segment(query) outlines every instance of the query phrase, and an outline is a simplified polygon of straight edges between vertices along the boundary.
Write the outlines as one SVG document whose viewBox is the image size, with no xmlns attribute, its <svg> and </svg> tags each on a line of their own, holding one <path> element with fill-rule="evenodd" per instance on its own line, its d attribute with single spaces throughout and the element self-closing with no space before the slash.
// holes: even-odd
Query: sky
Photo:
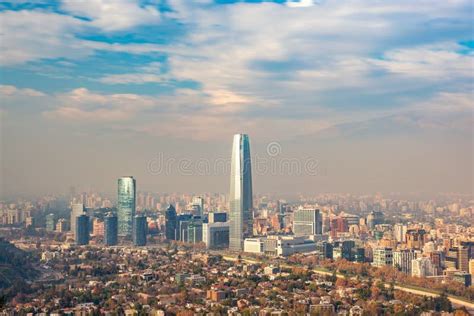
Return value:
<svg viewBox="0 0 474 316">
<path fill-rule="evenodd" d="M 134 175 L 139 190 L 158 192 L 229 192 L 229 169 L 219 167 L 230 160 L 233 133 L 247 133 L 251 139 L 254 192 L 287 194 L 333 192 L 363 193 L 380 192 L 453 192 L 473 194 L 474 115 L 473 82 L 474 68 L 473 3 L 468 0 L 424 1 L 325 0 L 275 1 L 174 0 L 99 0 L 27 1 L 0 1 L 0 65 L 1 197 L 67 193 L 71 185 L 78 189 L 114 193 L 120 175 Z"/>
</svg>

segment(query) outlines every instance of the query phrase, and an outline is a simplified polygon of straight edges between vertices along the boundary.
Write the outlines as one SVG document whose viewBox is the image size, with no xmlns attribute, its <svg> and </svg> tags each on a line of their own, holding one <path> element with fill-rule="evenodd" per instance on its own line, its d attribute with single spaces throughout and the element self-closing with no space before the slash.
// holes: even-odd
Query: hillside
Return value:
<svg viewBox="0 0 474 316">
<path fill-rule="evenodd" d="M 11 292 L 7 290 L 12 287 L 19 288 L 25 285 L 26 281 L 34 278 L 38 275 L 38 271 L 34 268 L 37 261 L 31 254 L 17 248 L 12 244 L 0 237 L 0 292 Z"/>
</svg>

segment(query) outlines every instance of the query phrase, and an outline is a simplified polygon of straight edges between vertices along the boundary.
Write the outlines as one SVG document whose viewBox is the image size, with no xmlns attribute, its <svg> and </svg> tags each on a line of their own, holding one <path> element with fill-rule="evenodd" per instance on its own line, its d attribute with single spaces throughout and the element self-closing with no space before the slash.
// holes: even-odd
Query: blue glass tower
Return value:
<svg viewBox="0 0 474 316">
<path fill-rule="evenodd" d="M 85 245 L 89 244 L 89 216 L 83 214 L 76 217 L 76 228 L 75 226 L 76 232 L 76 244 L 79 245 Z"/>
<path fill-rule="evenodd" d="M 165 238 L 168 240 L 176 240 L 177 217 L 177 214 L 175 209 L 173 205 L 170 204 L 165 212 Z"/>
<path fill-rule="evenodd" d="M 104 223 L 104 242 L 106 246 L 112 246 L 117 245 L 118 241 L 118 223 L 117 216 L 116 216 L 112 214 L 108 214 L 105 218 Z"/>
<path fill-rule="evenodd" d="M 231 168 L 230 191 L 230 218 L 229 249 L 239 251 L 243 250 L 243 243 L 245 238 L 252 235 L 253 223 L 253 201 L 251 168 L 250 147 L 248 134 L 235 134 L 233 141 Z"/>
<path fill-rule="evenodd" d="M 147 224 L 146 216 L 140 215 L 138 215 L 134 217 L 133 242 L 135 246 L 145 246 L 146 244 Z"/>
<path fill-rule="evenodd" d="M 54 231 L 55 229 L 55 214 L 51 213 L 46 216 L 46 230 L 49 231 Z"/>
<path fill-rule="evenodd" d="M 85 209 L 84 204 L 80 203 L 76 203 L 71 205 L 70 225 L 71 231 L 74 235 L 74 239 L 76 239 L 77 238 L 76 233 L 76 221 L 77 217 L 85 213 Z"/>
<path fill-rule="evenodd" d="M 117 207 L 118 225 L 118 236 L 131 236 L 133 229 L 133 220 L 135 215 L 136 197 L 136 182 L 134 178 L 130 176 L 123 177 L 118 180 L 118 203 Z"/>
</svg>

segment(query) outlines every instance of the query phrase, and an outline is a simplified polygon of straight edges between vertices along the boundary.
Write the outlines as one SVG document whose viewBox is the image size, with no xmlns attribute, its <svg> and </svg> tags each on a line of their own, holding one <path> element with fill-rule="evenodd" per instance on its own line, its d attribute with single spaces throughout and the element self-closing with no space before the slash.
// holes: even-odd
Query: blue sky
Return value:
<svg viewBox="0 0 474 316">
<path fill-rule="evenodd" d="M 148 175 L 142 163 L 161 150 L 191 157 L 226 155 L 234 132 L 249 133 L 257 153 L 270 141 L 282 142 L 294 155 L 317 155 L 330 168 L 338 169 L 329 155 L 329 144 L 336 144 L 334 155 L 346 155 L 347 146 L 364 148 L 367 162 L 392 142 L 400 148 L 399 152 L 419 151 L 419 155 L 409 162 L 402 177 L 373 183 L 361 173 L 353 185 L 338 187 L 347 175 L 335 171 L 324 179 L 293 179 L 295 185 L 274 187 L 274 179 L 262 177 L 259 191 L 302 190 L 328 182 L 328 190 L 407 190 L 428 182 L 428 191 L 452 190 L 472 192 L 473 64 L 472 1 L 451 1 L 265 1 L 153 0 L 145 1 L 66 0 L 62 1 L 0 1 L 1 51 L 0 91 L 2 96 L 2 167 L 5 193 L 13 193 L 23 188 L 30 193 L 41 191 L 34 178 L 53 173 L 55 181 L 44 190 L 51 193 L 68 183 L 110 191 L 110 179 L 116 174 L 133 172 L 142 176 L 145 189 L 154 190 L 157 182 L 168 183 L 162 190 L 227 190 L 225 177 L 208 180 L 217 184 L 201 187 L 202 180 L 184 187 L 179 175 L 158 178 Z M 442 174 L 428 176 L 416 173 L 426 162 L 426 152 L 435 147 L 441 154 L 430 163 L 449 167 L 447 184 L 433 185 Z M 75 160 L 75 144 L 89 144 L 83 151 L 90 156 L 103 149 L 109 155 L 126 157 L 119 163 L 84 163 Z M 74 172 L 66 173 L 48 159 L 53 149 L 59 160 L 82 168 L 77 180 Z M 35 150 L 39 157 L 28 165 L 26 175 L 22 148 L 35 148 L 39 142 L 45 145 Z M 370 165 L 387 171 L 396 161 L 389 155 Z M 97 172 L 105 172 L 107 179 L 97 182 L 92 179 Z M 119 143 L 124 138 L 140 141 L 142 146 Z M 454 145 L 458 156 L 446 154 Z M 350 161 L 342 161 L 343 166 L 352 166 Z"/>
</svg>

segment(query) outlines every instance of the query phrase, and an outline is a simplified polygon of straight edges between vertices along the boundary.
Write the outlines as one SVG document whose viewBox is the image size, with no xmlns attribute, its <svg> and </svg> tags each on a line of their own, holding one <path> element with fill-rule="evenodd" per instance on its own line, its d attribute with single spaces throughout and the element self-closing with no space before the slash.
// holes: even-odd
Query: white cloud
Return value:
<svg viewBox="0 0 474 316">
<path fill-rule="evenodd" d="M 129 73 L 131 74 L 121 74 L 107 75 L 99 79 L 102 83 L 111 84 L 127 84 L 134 83 L 132 84 L 153 83 L 162 83 L 167 81 L 163 76 L 151 74 Z"/>
<path fill-rule="evenodd" d="M 80 17 L 86 17 L 92 20 L 89 25 L 99 28 L 105 31 L 117 31 L 131 28 L 140 25 L 155 24 L 160 22 L 160 13 L 154 6 L 139 6 L 136 1 L 124 0 L 116 0 L 112 1 L 104 0 L 89 0 L 85 1 L 71 0 L 63 0 L 62 4 L 62 8 L 66 11 Z"/>
<path fill-rule="evenodd" d="M 297 8 L 308 7 L 315 5 L 314 1 L 312 0 L 288 0 L 285 4 L 289 7 Z"/>
<path fill-rule="evenodd" d="M 431 99 L 427 101 L 422 102 L 413 108 L 421 111 L 432 112 L 471 112 L 471 115 L 474 115 L 474 96 L 472 92 L 440 92 Z"/>
<path fill-rule="evenodd" d="M 445 41 L 438 43 L 444 51 L 432 51 L 429 46 L 418 54 L 398 53 L 394 50 L 387 52 L 386 60 L 377 60 L 370 57 L 412 37 L 421 36 L 426 37 L 426 32 L 436 32 L 419 25 L 428 25 L 434 21 L 468 18 L 463 8 L 468 5 L 468 1 L 445 2 L 428 5 L 419 5 L 407 0 L 396 3 L 373 1 L 363 3 L 352 1 L 324 2 L 319 5 L 309 6 L 302 10 L 292 10 L 286 6 L 270 3 L 251 4 L 243 3 L 203 9 L 190 2 L 175 0 L 170 2 L 175 10 L 172 15 L 192 27 L 189 34 L 177 45 L 171 45 L 169 52 L 170 77 L 180 80 L 192 80 L 200 83 L 205 91 L 227 91 L 232 94 L 263 102 L 254 104 L 262 107 L 269 100 L 292 107 L 311 106 L 316 109 L 327 105 L 317 102 L 319 93 L 338 89 L 337 94 L 342 95 L 345 89 L 362 89 L 388 93 L 415 87 L 423 92 L 430 83 L 417 80 L 421 75 L 433 75 L 445 82 L 447 87 L 454 88 L 461 76 L 465 76 L 470 70 L 467 63 L 472 63 L 472 56 L 464 56 L 457 52 L 458 47 Z M 417 81 L 415 85 L 409 80 L 400 82 L 396 75 L 401 74 Z M 389 73 L 373 75 L 381 69 L 386 69 Z M 422 63 L 423 53 L 429 60 Z M 309 1 L 301 1 L 298 5 L 309 4 Z M 458 26 L 446 24 L 447 29 Z M 432 34 L 430 41 L 438 35 Z M 278 70 L 281 64 L 285 68 Z"/>
<path fill-rule="evenodd" d="M 149 64 L 138 69 L 137 72 L 131 73 L 105 75 L 98 80 L 103 83 L 110 84 L 132 84 L 155 83 L 164 83 L 170 80 L 169 76 L 163 74 L 163 67 L 162 63 L 157 62 L 153 62 Z"/>
<path fill-rule="evenodd" d="M 132 119 L 140 112 L 153 107 L 157 105 L 157 100 L 152 97 L 142 96 L 134 94 L 112 94 L 108 95 L 104 94 L 94 93 L 84 88 L 78 88 L 67 93 L 54 96 L 55 102 L 60 105 L 52 110 L 43 113 L 45 117 L 52 119 L 68 120 L 88 123 L 89 122 L 105 122 L 124 121 Z"/>
<path fill-rule="evenodd" d="M 45 12 L 22 10 L 24 11 L 6 11 L 0 12 L 0 27 L 2 31 L 0 34 L 0 41 L 2 48 L 0 55 L 0 64 L 7 65 L 21 64 L 33 60 L 45 58 L 58 58 L 62 57 L 73 58 L 77 58 L 86 56 L 92 53 L 92 50 L 82 45 L 73 34 L 76 31 L 83 27 L 84 22 L 69 16 Z"/>
<path fill-rule="evenodd" d="M 28 88 L 23 88 L 25 89 L 14 87 L 16 86 L 8 85 L 0 85 L 0 94 L 2 98 L 19 97 L 38 97 L 45 96 L 45 94 L 37 90 L 32 89 Z"/>
<path fill-rule="evenodd" d="M 118 13 L 129 7 L 132 2 L 114 1 L 110 7 L 102 1 L 83 2 L 70 0 L 63 7 L 78 16 L 88 17 L 90 21 L 57 14 L 34 11 L 28 13 L 16 12 L 5 13 L 7 34 L 17 34 L 21 26 L 38 31 L 25 32 L 17 39 L 12 35 L 6 39 L 10 42 L 7 54 L 0 54 L 4 63 L 20 63 L 43 58 L 80 58 L 101 50 L 139 54 L 158 52 L 167 53 L 167 65 L 153 64 L 119 74 L 106 74 L 98 81 L 108 84 L 136 84 L 149 83 L 170 84 L 182 80 L 198 82 L 200 91 L 177 91 L 173 94 L 156 97 L 142 97 L 151 102 L 150 109 L 166 109 L 170 126 L 176 121 L 187 126 L 179 131 L 202 135 L 215 134 L 215 129 L 208 133 L 205 129 L 214 126 L 231 131 L 238 123 L 251 129 L 265 131 L 256 126 L 267 120 L 282 120 L 286 116 L 315 122 L 323 127 L 369 117 L 377 117 L 388 114 L 383 105 L 371 104 L 370 110 L 356 107 L 343 112 L 333 108 L 320 96 L 332 94 L 350 105 L 354 100 L 345 91 L 365 93 L 377 92 L 380 96 L 366 102 L 393 104 L 391 98 L 403 99 L 393 111 L 403 111 L 417 103 L 399 91 L 410 91 L 420 95 L 431 88 L 432 82 L 418 78 L 435 78 L 447 91 L 458 90 L 458 82 L 471 75 L 472 56 L 459 53 L 459 46 L 441 37 L 437 45 L 408 46 L 406 40 L 422 36 L 432 43 L 444 34 L 459 30 L 455 24 L 432 27 L 430 23 L 456 19 L 462 21 L 466 19 L 465 7 L 469 1 L 414 3 L 410 1 L 389 2 L 371 1 L 362 3 L 354 1 L 323 2 L 300 10 L 273 3 L 240 3 L 216 6 L 207 4 L 203 7 L 195 1 L 169 0 L 174 12 L 163 13 L 162 19 L 175 18 L 188 30 L 178 40 L 165 44 L 114 44 L 80 39 L 74 36 L 93 26 L 106 32 L 159 22 L 152 9 L 132 4 L 138 15 L 124 18 Z M 142 101 L 127 99 L 124 94 L 106 95 L 88 91 L 76 92 L 54 97 L 61 102 L 61 106 L 49 112 L 50 117 L 70 119 L 122 121 L 137 119 L 145 109 L 139 105 Z M 41 29 L 41 25 L 49 20 L 60 26 Z M 71 102 L 77 93 L 85 100 L 82 104 Z M 50 45 L 43 48 L 40 38 L 45 38 Z M 137 106 L 137 110 L 126 106 L 128 102 Z M 271 130 L 278 129 L 278 124 L 271 124 Z M 296 125 L 310 128 L 311 124 L 300 124 Z M 309 1 L 300 1 L 298 5 L 309 4 Z M 149 127 L 154 131 L 162 127 Z M 286 121 L 280 126 L 287 128 Z M 382 55 L 382 59 L 372 58 Z M 182 118 L 190 113 L 190 118 Z"/>
<path fill-rule="evenodd" d="M 458 53 L 461 47 L 453 43 L 443 43 L 435 46 L 425 46 L 394 50 L 386 52 L 383 59 L 370 59 L 371 63 L 392 73 L 399 74 L 410 77 L 421 78 L 428 80 L 440 80 L 466 78 L 473 78 L 474 55 Z"/>
<path fill-rule="evenodd" d="M 163 46 L 152 44 L 121 44 L 109 43 L 80 39 L 77 35 L 86 32 L 93 22 L 80 19 L 67 15 L 35 10 L 7 11 L 0 12 L 0 40 L 1 46 L 0 65 L 20 65 L 34 60 L 59 58 L 72 59 L 79 59 L 92 55 L 95 51 L 104 50 L 134 54 L 143 54 L 165 50 Z M 78 4 L 85 4 L 89 1 L 72 1 Z M 142 23 L 151 23 L 146 18 Z M 123 13 L 126 17 L 128 14 L 125 10 Z M 115 17 L 120 20 L 120 16 Z"/>
</svg>

